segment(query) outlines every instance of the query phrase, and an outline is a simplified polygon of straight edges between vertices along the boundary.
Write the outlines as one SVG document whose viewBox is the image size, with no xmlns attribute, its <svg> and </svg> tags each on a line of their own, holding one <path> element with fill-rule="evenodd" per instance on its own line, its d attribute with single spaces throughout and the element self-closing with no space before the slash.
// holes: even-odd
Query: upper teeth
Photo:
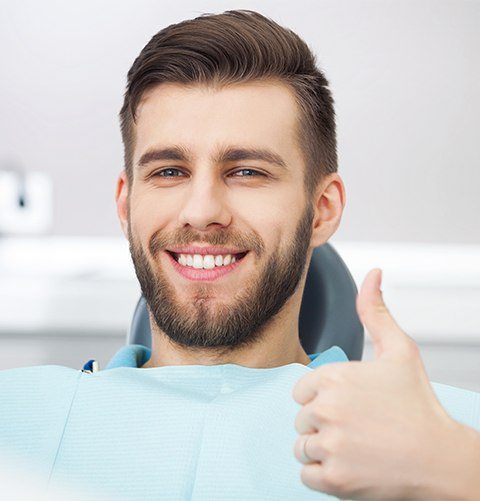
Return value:
<svg viewBox="0 0 480 501">
<path fill-rule="evenodd" d="M 214 255 L 184 254 L 180 254 L 177 260 L 181 265 L 186 266 L 190 266 L 199 269 L 212 269 L 216 266 L 226 266 L 235 263 L 236 260 L 235 257 L 229 254 L 227 255 L 220 255 L 212 256 Z"/>
</svg>

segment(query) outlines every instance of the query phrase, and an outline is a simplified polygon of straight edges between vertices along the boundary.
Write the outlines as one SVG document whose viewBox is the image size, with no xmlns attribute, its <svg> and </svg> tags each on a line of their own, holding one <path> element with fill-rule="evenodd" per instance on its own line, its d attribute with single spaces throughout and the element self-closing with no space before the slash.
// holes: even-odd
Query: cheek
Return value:
<svg viewBox="0 0 480 501">
<path fill-rule="evenodd" d="M 299 195 L 302 191 L 293 189 L 293 186 L 289 186 L 284 183 L 279 184 L 274 188 L 254 191 L 243 193 L 237 193 L 231 201 L 233 207 L 238 208 L 244 212 L 243 207 L 253 217 L 260 217 L 266 223 L 273 224 L 281 222 L 283 226 L 288 225 L 290 220 L 296 220 L 300 216 L 300 212 L 305 204 L 305 198 Z"/>
<path fill-rule="evenodd" d="M 147 193 L 140 194 L 131 204 L 130 213 L 131 222 L 135 229 L 137 234 L 141 235 L 150 234 L 164 227 L 168 224 L 175 221 L 178 212 L 172 204 L 163 204 L 157 195 Z"/>
<path fill-rule="evenodd" d="M 289 199 L 282 193 L 270 193 L 269 190 L 250 190 L 244 189 L 231 194 L 229 198 L 229 205 L 233 214 L 246 221 L 266 228 L 278 225 L 279 220 L 288 216 L 288 207 L 294 207 Z"/>
</svg>

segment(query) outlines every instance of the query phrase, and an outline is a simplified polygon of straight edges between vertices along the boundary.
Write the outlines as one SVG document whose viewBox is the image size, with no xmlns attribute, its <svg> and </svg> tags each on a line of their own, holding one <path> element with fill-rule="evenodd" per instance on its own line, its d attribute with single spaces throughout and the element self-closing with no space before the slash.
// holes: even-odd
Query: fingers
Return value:
<svg viewBox="0 0 480 501">
<path fill-rule="evenodd" d="M 372 340 L 374 346 L 376 359 L 383 357 L 392 359 L 408 356 L 410 347 L 412 340 L 400 327 L 391 314 L 384 301 L 381 289 L 381 270 L 376 268 L 369 271 L 363 282 L 359 293 L 356 299 L 356 307 L 358 315 L 368 334 Z"/>
<path fill-rule="evenodd" d="M 294 454 L 298 461 L 306 465 L 320 462 L 326 458 L 326 452 L 323 448 L 321 442 L 321 436 L 317 433 L 301 434 L 297 439 L 294 446 Z"/>
<path fill-rule="evenodd" d="M 306 434 L 313 433 L 318 431 L 318 424 L 314 422 L 314 418 L 311 412 L 305 412 L 303 408 L 297 415 L 295 419 L 295 427 L 296 431 L 300 434 Z"/>
<path fill-rule="evenodd" d="M 314 399 L 322 388 L 326 388 L 327 386 L 341 377 L 339 373 L 346 370 L 345 369 L 346 362 L 341 362 L 337 363 L 330 363 L 319 367 L 302 376 L 296 383 L 292 392 L 292 396 L 297 403 L 304 405 Z M 348 362 L 351 364 L 354 362 Z"/>
<path fill-rule="evenodd" d="M 294 454 L 298 461 L 304 464 L 308 464 L 314 462 L 313 458 L 310 455 L 311 451 L 310 448 L 307 452 L 308 442 L 313 436 L 313 434 L 301 434 L 297 439 L 294 446 Z"/>
<path fill-rule="evenodd" d="M 297 459 L 304 464 L 308 464 L 314 462 L 321 462 L 326 460 L 328 454 L 332 449 L 335 440 L 338 435 L 332 428 L 328 420 L 323 415 L 328 416 L 331 411 L 329 404 L 320 406 L 316 398 L 300 410 L 295 419 L 295 428 L 299 435 L 295 443 L 294 449 L 294 453 Z"/>
<path fill-rule="evenodd" d="M 328 423 L 330 409 L 330 405 L 326 403 L 322 405 L 317 397 L 302 407 L 298 412 L 295 419 L 295 429 L 300 434 L 305 434 L 317 432 L 321 428 Z"/>
<path fill-rule="evenodd" d="M 331 485 L 325 478 L 325 466 L 320 463 L 312 463 L 304 465 L 301 471 L 301 479 L 304 484 L 312 489 L 328 494 L 335 494 L 331 489 Z M 341 499 L 346 499 L 342 497 Z"/>
<path fill-rule="evenodd" d="M 311 372 L 307 373 L 298 380 L 293 389 L 292 395 L 295 401 L 300 404 L 304 405 L 314 399 L 318 392 L 318 387 L 317 383 L 318 377 L 316 374 L 317 368 Z"/>
</svg>

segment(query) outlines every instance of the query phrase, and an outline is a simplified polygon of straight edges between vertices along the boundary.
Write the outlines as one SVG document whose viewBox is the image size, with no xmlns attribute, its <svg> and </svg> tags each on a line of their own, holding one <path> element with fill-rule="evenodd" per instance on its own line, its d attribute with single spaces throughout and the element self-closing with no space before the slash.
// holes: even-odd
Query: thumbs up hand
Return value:
<svg viewBox="0 0 480 501">
<path fill-rule="evenodd" d="M 381 290 L 381 270 L 373 269 L 366 276 L 356 302 L 358 315 L 372 339 L 375 351 L 375 360 L 344 362 L 327 364 L 309 372 L 298 381 L 293 390 L 293 399 L 302 406 L 295 420 L 295 428 L 300 435 L 295 443 L 294 452 L 297 459 L 304 464 L 301 473 L 301 480 L 306 486 L 341 498 L 364 500 L 432 499 L 433 493 L 446 492 L 449 488 L 447 484 L 459 466 L 455 452 L 471 430 L 452 419 L 440 404 L 430 384 L 416 343 L 396 323 L 384 303 Z M 440 499 L 461 499 L 456 497 Z"/>
</svg>

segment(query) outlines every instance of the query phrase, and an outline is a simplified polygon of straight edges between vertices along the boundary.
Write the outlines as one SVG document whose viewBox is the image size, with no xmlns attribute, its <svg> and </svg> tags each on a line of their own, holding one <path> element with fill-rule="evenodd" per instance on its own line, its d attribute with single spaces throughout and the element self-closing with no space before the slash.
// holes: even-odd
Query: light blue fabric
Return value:
<svg viewBox="0 0 480 501">
<path fill-rule="evenodd" d="M 253 369 L 234 364 L 173 366 L 139 369 L 150 356 L 149 350 L 138 345 L 121 348 L 104 370 L 90 373 L 59 366 L 43 366 L 0 371 L 0 448 L 2 456 L 21 461 L 44 478 L 51 488 L 67 482 L 75 491 L 88 493 L 89 499 L 142 500 L 323 500 L 335 498 L 308 488 L 300 480 L 301 465 L 293 455 L 293 446 L 298 436 L 293 423 L 300 407 L 292 398 L 292 387 L 304 374 L 325 363 L 349 361 L 340 347 L 334 347 L 318 355 L 310 356 L 312 363 L 307 366 L 297 363 L 269 369 Z M 444 407 L 457 419 L 479 429 L 480 394 L 432 383 Z"/>
<path fill-rule="evenodd" d="M 141 345 L 132 344 L 122 347 L 114 356 L 107 365 L 105 369 L 110 369 L 120 367 L 136 367 L 138 368 L 144 365 L 151 357 L 151 349 Z M 308 355 L 312 362 L 307 366 L 313 369 L 326 363 L 344 361 L 348 361 L 348 357 L 340 347 L 336 346 L 333 346 L 320 354 Z"/>
</svg>

